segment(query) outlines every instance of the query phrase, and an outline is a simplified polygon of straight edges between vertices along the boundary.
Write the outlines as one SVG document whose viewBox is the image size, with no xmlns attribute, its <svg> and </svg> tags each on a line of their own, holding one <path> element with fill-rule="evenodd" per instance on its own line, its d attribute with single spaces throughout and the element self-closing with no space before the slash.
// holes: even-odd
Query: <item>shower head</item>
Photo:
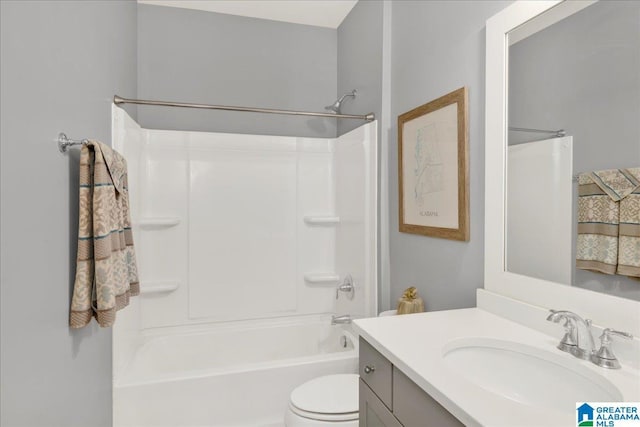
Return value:
<svg viewBox="0 0 640 427">
<path fill-rule="evenodd" d="M 356 90 L 354 88 L 351 93 L 347 93 L 345 94 L 337 100 L 331 105 L 325 107 L 325 110 L 332 112 L 336 114 L 341 114 L 341 105 L 344 99 L 349 96 L 355 98 L 356 94 Z"/>
</svg>

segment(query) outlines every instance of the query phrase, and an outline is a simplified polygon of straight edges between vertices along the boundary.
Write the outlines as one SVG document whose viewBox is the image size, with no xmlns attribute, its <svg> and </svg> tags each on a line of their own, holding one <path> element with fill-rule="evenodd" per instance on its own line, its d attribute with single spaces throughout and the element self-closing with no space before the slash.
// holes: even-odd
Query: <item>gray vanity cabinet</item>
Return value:
<svg viewBox="0 0 640 427">
<path fill-rule="evenodd" d="M 372 346 L 360 336 L 359 343 L 359 372 L 360 376 L 359 391 L 359 427 L 453 427 L 464 426 L 461 422 L 451 414 L 398 369 Z"/>
<path fill-rule="evenodd" d="M 367 385 L 362 379 L 360 379 L 359 388 L 359 427 L 402 427 L 402 424 L 396 419 L 392 413 Z"/>
</svg>

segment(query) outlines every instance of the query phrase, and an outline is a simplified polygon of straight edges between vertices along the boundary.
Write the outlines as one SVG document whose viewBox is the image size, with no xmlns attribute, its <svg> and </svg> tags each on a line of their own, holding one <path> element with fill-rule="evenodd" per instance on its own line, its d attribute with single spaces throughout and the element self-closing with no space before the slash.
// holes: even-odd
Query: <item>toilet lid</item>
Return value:
<svg viewBox="0 0 640 427">
<path fill-rule="evenodd" d="M 295 407 L 305 412 L 310 412 L 318 414 L 340 414 L 353 413 L 358 411 L 358 384 L 359 376 L 356 374 L 338 374 L 319 377 L 305 383 L 296 388 L 291 394 L 291 404 Z"/>
</svg>

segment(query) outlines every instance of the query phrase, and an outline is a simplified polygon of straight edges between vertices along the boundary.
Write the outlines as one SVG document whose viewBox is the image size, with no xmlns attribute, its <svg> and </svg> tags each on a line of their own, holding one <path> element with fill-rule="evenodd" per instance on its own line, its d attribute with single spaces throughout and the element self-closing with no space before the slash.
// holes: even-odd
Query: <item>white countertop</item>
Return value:
<svg viewBox="0 0 640 427">
<path fill-rule="evenodd" d="M 355 330 L 420 387 L 467 426 L 575 426 L 575 406 L 562 412 L 526 405 L 490 392 L 472 383 L 451 369 L 443 358 L 445 344 L 455 339 L 480 337 L 510 341 L 545 350 L 565 358 L 571 363 L 579 364 L 607 379 L 617 387 L 627 402 L 640 402 L 640 372 L 625 365 L 619 370 L 604 369 L 556 349 L 559 338 L 549 336 L 478 308 L 472 308 L 405 315 L 360 319 L 354 321 Z"/>
</svg>

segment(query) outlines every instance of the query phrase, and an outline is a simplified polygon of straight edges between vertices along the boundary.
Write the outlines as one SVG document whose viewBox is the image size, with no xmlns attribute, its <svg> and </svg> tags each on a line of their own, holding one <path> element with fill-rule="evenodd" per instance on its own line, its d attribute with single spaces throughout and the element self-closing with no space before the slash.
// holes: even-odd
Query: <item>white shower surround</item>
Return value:
<svg viewBox="0 0 640 427">
<path fill-rule="evenodd" d="M 173 400 L 177 394 L 192 406 L 210 407 L 213 396 L 222 395 L 230 384 L 245 390 L 275 387 L 264 382 L 277 381 L 280 394 L 272 392 L 272 399 L 282 400 L 296 385 L 319 374 L 356 372 L 356 352 L 325 352 L 320 344 L 328 334 L 317 327 L 319 318 L 326 325 L 332 313 L 366 317 L 376 314 L 376 238 L 377 170 L 376 123 L 367 124 L 338 138 L 330 139 L 172 131 L 142 129 L 122 109 L 113 106 L 113 147 L 124 153 L 129 165 L 132 211 L 141 282 L 141 296 L 119 314 L 114 330 L 114 419 L 117 425 L 134 425 L 144 419 L 145 405 L 122 406 L 124 396 L 146 395 L 160 406 L 179 408 Z M 223 339 L 237 363 L 227 364 L 213 358 L 197 369 L 191 369 L 202 350 L 197 338 L 211 335 L 221 337 L 234 327 L 239 339 Z M 185 362 L 178 371 L 148 370 L 141 376 L 140 363 L 161 366 L 149 359 L 152 348 L 170 350 L 177 345 Z M 286 353 L 261 361 L 259 366 L 242 360 L 242 354 L 261 352 L 255 331 L 268 326 L 275 344 Z M 239 412 L 235 425 L 248 425 L 275 416 L 276 423 L 284 401 L 277 405 L 265 403 Z M 335 298 L 336 276 L 341 279 L 351 273 L 356 285 L 355 299 Z M 288 344 L 298 339 L 301 324 L 318 351 L 302 356 Z M 220 413 L 219 423 L 209 410 L 202 410 L 209 418 L 194 422 L 209 425 L 229 425 L 228 413 Z M 130 417 L 139 412 L 143 418 Z"/>
</svg>

